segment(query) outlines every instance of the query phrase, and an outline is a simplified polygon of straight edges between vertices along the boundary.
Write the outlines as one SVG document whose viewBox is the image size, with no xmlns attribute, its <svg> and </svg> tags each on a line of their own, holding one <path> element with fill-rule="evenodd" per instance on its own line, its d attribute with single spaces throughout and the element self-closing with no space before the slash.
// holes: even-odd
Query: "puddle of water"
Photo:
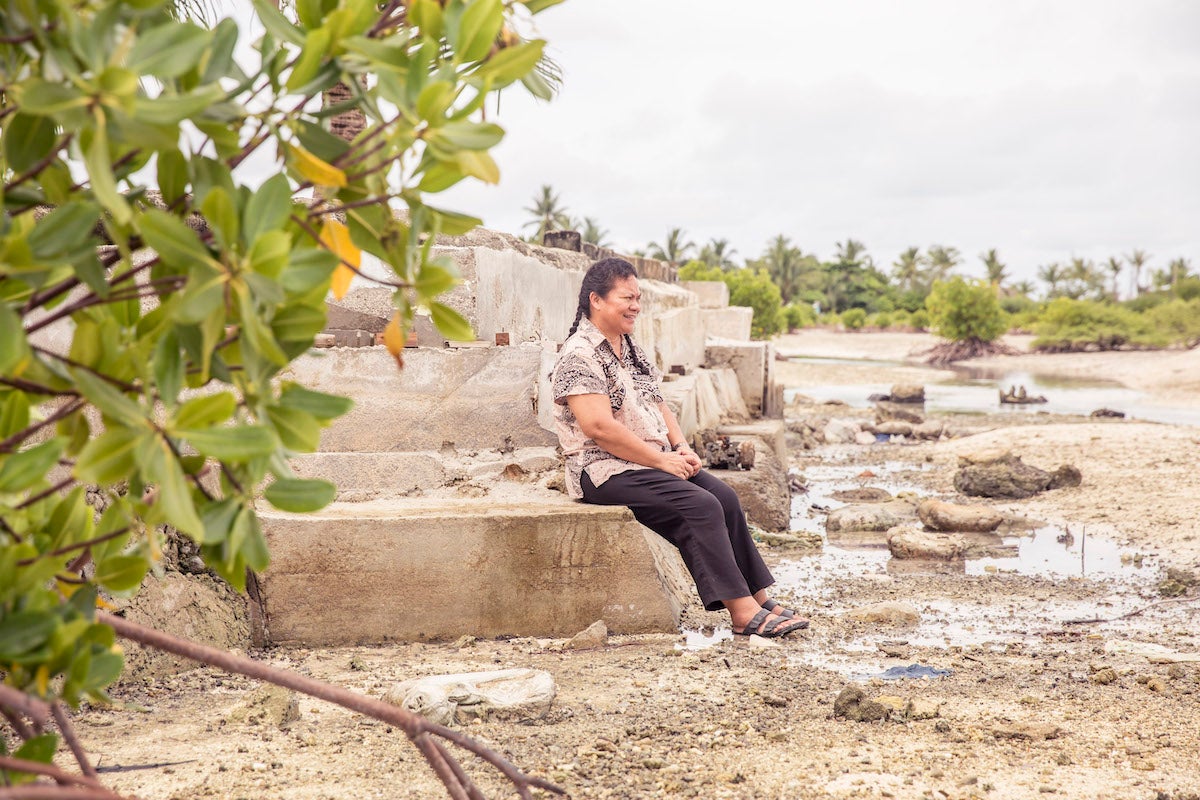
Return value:
<svg viewBox="0 0 1200 800">
<path fill-rule="evenodd" d="M 1021 371 L 958 368 L 959 379 L 948 382 L 925 382 L 925 411 L 973 413 L 1035 414 L 1042 411 L 1058 414 L 1087 415 L 1100 407 L 1126 412 L 1127 418 L 1176 424 L 1200 425 L 1200 410 L 1148 404 L 1144 394 L 1110 381 L 1039 375 Z M 867 399 L 871 394 L 888 394 L 891 384 L 859 384 L 814 386 L 785 391 L 785 402 L 790 402 L 796 394 L 803 394 L 817 401 L 838 400 L 859 408 L 871 406 Z M 1031 396 L 1044 395 L 1048 401 L 1044 404 L 1012 405 L 999 403 L 998 390 L 1023 385 Z M 794 362 L 837 363 L 890 366 L 895 363 L 839 359 L 791 358 Z M 920 365 L 904 365 L 919 369 Z"/>
<path fill-rule="evenodd" d="M 717 628 L 709 630 L 683 629 L 685 641 L 676 645 L 676 649 L 693 651 L 706 649 L 727 640 L 731 640 L 734 634 L 730 628 Z"/>
<path fill-rule="evenodd" d="M 1037 575 L 1062 577 L 1113 578 L 1133 578 L 1147 566 L 1147 558 L 1130 554 L 1112 541 L 1087 535 L 1085 528 L 1074 532 L 1053 527 L 1036 529 L 1030 537 L 1004 537 L 1004 544 L 1017 546 L 1017 555 L 1010 558 L 983 558 L 971 559 L 966 562 L 966 575 L 980 575 L 992 571 L 1015 572 L 1022 575 Z"/>
</svg>

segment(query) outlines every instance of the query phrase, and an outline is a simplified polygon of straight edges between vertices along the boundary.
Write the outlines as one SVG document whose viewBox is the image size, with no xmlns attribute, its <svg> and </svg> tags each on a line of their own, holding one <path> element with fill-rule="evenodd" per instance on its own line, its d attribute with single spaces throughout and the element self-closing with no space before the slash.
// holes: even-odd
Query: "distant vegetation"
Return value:
<svg viewBox="0 0 1200 800">
<path fill-rule="evenodd" d="M 1099 263 L 1078 257 L 1037 266 L 1037 281 L 1014 281 L 997 247 L 980 254 L 972 271 L 984 273 L 982 280 L 965 277 L 966 259 L 956 247 L 942 244 L 906 248 L 887 266 L 878 264 L 861 241 L 850 238 L 836 244 L 833 258 L 825 260 L 803 249 L 782 233 L 768 240 L 759 256 L 737 260 L 727 239 L 713 238 L 699 245 L 681 227 L 668 228 L 662 239 L 630 254 L 658 258 L 680 266 L 681 280 L 722 280 L 730 286 L 731 304 L 753 307 L 752 335 L 764 339 L 784 331 L 816 326 L 855 330 L 930 331 L 953 343 L 969 343 L 955 353 L 973 351 L 1009 332 L 1034 333 L 1034 349 L 1054 352 L 1136 348 L 1193 347 L 1200 343 L 1200 276 L 1186 257 L 1175 257 L 1156 269 L 1153 256 L 1138 248 Z M 530 227 L 549 228 L 572 221 L 550 186 L 544 186 L 530 208 Z M 591 217 L 574 223 L 593 242 L 600 225 Z"/>
</svg>

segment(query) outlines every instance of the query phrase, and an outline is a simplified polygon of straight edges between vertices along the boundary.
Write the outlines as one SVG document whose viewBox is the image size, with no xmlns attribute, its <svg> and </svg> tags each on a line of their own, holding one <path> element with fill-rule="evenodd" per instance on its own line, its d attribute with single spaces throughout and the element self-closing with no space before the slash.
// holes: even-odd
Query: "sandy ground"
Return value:
<svg viewBox="0 0 1200 800">
<path fill-rule="evenodd" d="M 1121 558 L 1106 569 L 1059 574 L 1008 568 L 900 564 L 871 542 L 810 553 L 768 548 L 765 553 L 781 582 L 780 595 L 812 619 L 812 629 L 773 648 L 722 638 L 720 615 L 709 615 L 706 646 L 695 636 L 612 637 L 604 648 L 563 653 L 556 642 L 527 639 L 326 650 L 267 651 L 258 657 L 374 695 L 408 677 L 524 665 L 550 671 L 559 693 L 546 717 L 523 724 L 485 720 L 467 728 L 527 770 L 556 780 L 576 798 L 1036 798 L 1045 797 L 1180 800 L 1200 799 L 1200 662 L 1200 610 L 1195 586 L 1182 598 L 1164 598 L 1158 587 L 1168 566 L 1200 572 L 1199 428 L 1047 415 L 1020 417 L 996 414 L 944 420 L 964 435 L 925 444 L 842 445 L 792 451 L 792 466 L 810 486 L 795 502 L 799 519 L 821 527 L 832 490 L 872 486 L 951 500 L 959 455 L 1001 446 L 1044 470 L 1069 462 L 1083 471 L 1083 485 L 996 504 L 1013 526 L 1050 530 L 1097 551 L 1110 546 Z M 158 681 L 128 681 L 117 693 L 121 706 L 84 712 L 80 732 L 113 787 L 149 798 L 432 798 L 445 796 L 415 750 L 395 731 L 324 703 L 301 698 L 299 719 L 283 727 L 236 711 L 256 690 L 253 682 L 199 670 Z M 777 364 L 779 376 L 792 386 L 938 379 L 902 361 L 934 341 L 921 335 L 805 333 L 780 340 L 782 352 L 895 364 Z M 1171 404 L 1197 403 L 1200 352 L 1015 357 L 1022 366 L 1116 379 Z M 938 708 L 935 718 L 860 722 L 834 715 L 835 699 L 848 687 Z M 845 612 L 884 600 L 908 603 L 921 617 L 916 624 L 852 623 Z M 869 412 L 826 404 L 792 407 L 792 422 L 866 417 Z M 881 670 L 916 663 L 951 671 L 937 679 L 883 681 Z M 467 758 L 489 797 L 513 797 L 493 774 Z"/>
</svg>

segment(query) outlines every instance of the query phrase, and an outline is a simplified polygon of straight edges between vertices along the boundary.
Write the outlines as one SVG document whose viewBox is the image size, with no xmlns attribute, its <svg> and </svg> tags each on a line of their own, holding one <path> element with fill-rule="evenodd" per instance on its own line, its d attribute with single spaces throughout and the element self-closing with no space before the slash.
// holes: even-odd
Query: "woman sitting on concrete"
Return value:
<svg viewBox="0 0 1200 800">
<path fill-rule="evenodd" d="M 552 376 L 558 435 L 566 456 L 567 485 L 570 496 L 592 504 L 629 506 L 638 520 L 678 547 L 707 610 L 729 610 L 735 634 L 779 637 L 807 627 L 808 623 L 766 596 L 766 588 L 775 582 L 755 546 L 735 491 L 705 472 L 660 391 L 660 374 L 630 337 L 640 308 L 641 296 L 634 267 L 622 259 L 608 258 L 595 263 L 583 278 L 575 324 L 562 348 Z"/>
</svg>

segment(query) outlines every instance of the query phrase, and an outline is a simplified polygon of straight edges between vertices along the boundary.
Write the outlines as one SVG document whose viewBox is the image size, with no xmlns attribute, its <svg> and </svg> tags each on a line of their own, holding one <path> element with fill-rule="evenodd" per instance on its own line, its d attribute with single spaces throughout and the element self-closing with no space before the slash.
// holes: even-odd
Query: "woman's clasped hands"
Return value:
<svg viewBox="0 0 1200 800">
<path fill-rule="evenodd" d="M 680 450 L 663 453 L 658 469 L 686 480 L 697 475 L 702 466 L 700 459 L 690 448 L 684 447 Z"/>
</svg>

